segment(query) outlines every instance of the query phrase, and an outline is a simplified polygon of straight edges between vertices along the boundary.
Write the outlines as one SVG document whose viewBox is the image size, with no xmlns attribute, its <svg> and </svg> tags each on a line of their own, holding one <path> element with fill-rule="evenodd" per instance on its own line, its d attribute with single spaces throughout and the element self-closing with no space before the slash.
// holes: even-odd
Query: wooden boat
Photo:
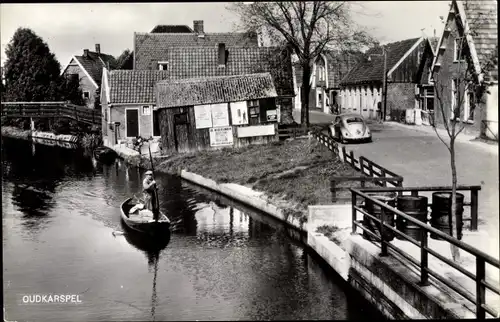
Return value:
<svg viewBox="0 0 500 322">
<path fill-rule="evenodd" d="M 98 161 L 103 162 L 110 162 L 114 161 L 117 156 L 117 153 L 113 150 L 109 148 L 104 146 L 101 146 L 96 148 L 93 152 L 94 156 Z"/>
<path fill-rule="evenodd" d="M 138 213 L 130 214 L 130 210 L 135 207 L 138 203 L 133 200 L 133 198 L 129 198 L 122 203 L 121 208 L 121 217 L 124 223 L 130 228 L 137 231 L 153 235 L 157 235 L 170 233 L 169 229 L 170 225 L 170 221 L 166 215 L 160 212 L 160 217 L 158 221 L 153 220 L 152 212 L 148 211 L 144 212 L 140 215 Z"/>
</svg>

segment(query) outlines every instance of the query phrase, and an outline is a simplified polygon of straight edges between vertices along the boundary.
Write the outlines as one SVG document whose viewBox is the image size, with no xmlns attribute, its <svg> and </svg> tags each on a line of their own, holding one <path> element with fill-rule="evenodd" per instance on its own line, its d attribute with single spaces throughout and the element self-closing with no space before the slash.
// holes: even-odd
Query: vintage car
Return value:
<svg viewBox="0 0 500 322">
<path fill-rule="evenodd" d="M 343 114 L 337 115 L 331 125 L 329 126 L 330 134 L 333 138 L 339 140 L 342 144 L 350 141 L 362 141 L 371 142 L 372 136 L 369 128 L 364 119 L 361 115 L 349 113 L 350 114 Z"/>
</svg>

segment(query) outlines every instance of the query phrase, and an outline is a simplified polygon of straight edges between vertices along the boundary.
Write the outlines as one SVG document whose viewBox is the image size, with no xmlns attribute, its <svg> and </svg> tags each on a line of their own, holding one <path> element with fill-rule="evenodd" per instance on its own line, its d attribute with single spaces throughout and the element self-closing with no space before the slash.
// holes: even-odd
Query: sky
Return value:
<svg viewBox="0 0 500 322">
<path fill-rule="evenodd" d="M 204 20 L 204 32 L 233 32 L 239 17 L 227 9 L 228 3 L 220 2 L 204 2 L 202 3 L 91 3 L 84 4 L 64 3 L 38 4 L 34 3 L 12 4 L 0 4 L 0 19 L 1 65 L 6 61 L 5 49 L 17 28 L 26 27 L 31 29 L 46 42 L 63 67 L 67 64 L 73 55 L 81 55 L 84 49 L 95 50 L 95 44 L 100 44 L 101 52 L 115 56 L 119 55 L 126 49 L 133 49 L 133 32 L 150 32 L 156 24 L 177 24 L 193 26 L 193 20 Z M 437 37 L 442 33 L 443 25 L 439 17 L 447 15 L 449 1 L 367 1 L 362 3 L 354 17 L 355 21 L 364 26 L 382 43 L 395 41 L 422 36 L 423 32 L 428 36 L 433 36 L 435 28 Z"/>
</svg>

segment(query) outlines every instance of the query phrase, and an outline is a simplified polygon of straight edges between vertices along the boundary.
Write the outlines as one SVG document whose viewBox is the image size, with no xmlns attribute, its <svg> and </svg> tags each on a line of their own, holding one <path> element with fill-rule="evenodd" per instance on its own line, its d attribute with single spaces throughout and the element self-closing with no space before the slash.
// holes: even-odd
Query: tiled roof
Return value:
<svg viewBox="0 0 500 322">
<path fill-rule="evenodd" d="M 167 48 L 164 59 L 168 61 L 168 71 L 170 79 L 179 79 L 203 77 L 242 75 L 266 72 L 270 72 L 279 96 L 294 96 L 292 71 L 291 68 L 291 56 L 286 50 L 273 47 L 231 47 L 227 48 L 228 53 L 227 62 L 224 67 L 220 67 L 218 61 L 218 48 L 212 47 L 189 47 L 185 48 Z"/>
<path fill-rule="evenodd" d="M 352 68 L 364 58 L 364 54 L 360 52 L 351 52 L 345 53 L 341 52 L 325 51 L 325 56 L 327 57 L 328 67 L 328 84 L 330 88 L 334 88 L 339 86 L 340 81 L 345 77 Z"/>
<path fill-rule="evenodd" d="M 135 57 L 135 69 L 150 69 L 152 60 L 156 62 L 165 60 L 165 54 L 168 48 L 173 47 L 217 47 L 219 43 L 224 43 L 226 47 L 239 46 L 243 47 L 258 46 L 257 34 L 241 33 L 205 33 L 204 37 L 200 37 L 195 33 L 135 33 L 135 43 L 134 47 Z"/>
<path fill-rule="evenodd" d="M 152 33 L 192 33 L 193 31 L 189 26 L 185 25 L 156 25 L 151 32 Z"/>
<path fill-rule="evenodd" d="M 157 84 L 157 107 L 164 108 L 218 103 L 243 101 L 277 96 L 271 75 L 267 73 L 256 74 L 202 78 L 195 78 L 170 81 L 162 81 Z"/>
<path fill-rule="evenodd" d="M 75 57 L 87 72 L 98 85 L 100 85 L 102 76 L 102 71 L 104 67 L 105 69 L 107 63 L 114 59 L 114 57 L 110 55 L 89 51 L 87 56 L 84 55 L 80 56 L 75 56 Z"/>
<path fill-rule="evenodd" d="M 168 72 L 155 70 L 114 70 L 109 72 L 110 103 L 114 104 L 127 103 L 154 103 L 156 99 L 155 94 L 155 86 L 158 81 L 168 79 Z"/>
<path fill-rule="evenodd" d="M 369 82 L 382 82 L 383 78 L 383 74 L 384 60 L 382 56 L 371 56 L 371 61 L 364 60 L 357 64 L 340 82 L 341 85 L 366 83 Z M 420 38 L 413 38 L 383 45 L 387 51 L 387 71 L 394 67 L 395 65 L 404 55 Z M 370 48 L 365 54 L 367 58 L 371 54 L 377 55 L 382 53 L 381 47 Z"/>
<path fill-rule="evenodd" d="M 498 33 L 497 29 L 498 25 L 497 12 L 497 0 L 477 0 L 475 1 L 465 1 L 464 4 L 465 15 L 471 31 L 471 35 L 473 39 L 474 46 L 476 50 L 479 62 L 482 67 L 488 66 L 484 70 L 487 73 L 492 71 L 497 80 L 498 70 Z"/>
</svg>

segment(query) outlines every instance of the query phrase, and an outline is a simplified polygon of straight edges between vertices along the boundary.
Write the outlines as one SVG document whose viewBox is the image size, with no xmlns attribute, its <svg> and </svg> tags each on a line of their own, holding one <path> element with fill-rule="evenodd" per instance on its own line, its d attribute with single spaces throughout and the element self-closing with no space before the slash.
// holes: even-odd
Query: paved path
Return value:
<svg viewBox="0 0 500 322">
<path fill-rule="evenodd" d="M 404 186 L 428 186 L 432 185 L 445 186 L 451 186 L 450 154 L 444 145 L 437 137 L 435 133 L 419 131 L 395 124 L 370 124 L 373 135 L 373 143 L 363 144 L 348 144 L 346 149 L 354 151 L 355 157 L 364 156 L 403 176 L 404 180 Z M 475 238 L 474 245 L 498 258 L 499 248 L 499 208 L 498 197 L 499 185 L 498 148 L 481 142 L 473 143 L 462 140 L 456 143 L 456 160 L 458 176 L 458 183 L 464 185 L 481 185 L 482 189 L 479 193 L 479 229 L 481 233 L 486 231 L 489 237 L 483 238 Z M 489 247 L 484 246 L 486 242 Z"/>
</svg>

